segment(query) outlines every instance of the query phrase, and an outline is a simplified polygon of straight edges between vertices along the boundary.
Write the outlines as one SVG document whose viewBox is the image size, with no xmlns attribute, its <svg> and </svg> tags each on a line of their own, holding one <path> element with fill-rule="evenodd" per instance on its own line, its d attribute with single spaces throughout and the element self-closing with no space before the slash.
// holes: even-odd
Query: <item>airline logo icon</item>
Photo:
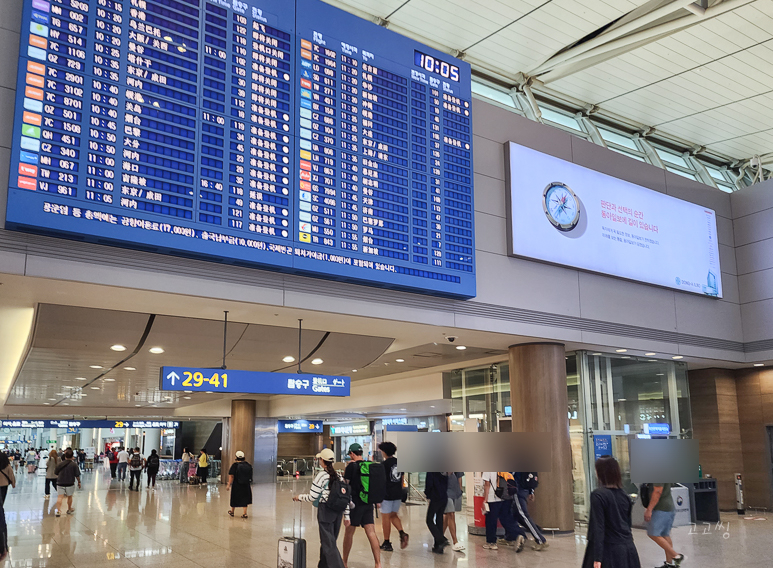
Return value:
<svg viewBox="0 0 773 568">
<path fill-rule="evenodd" d="M 312 98 L 312 94 L 310 90 L 306 89 L 301 89 L 301 97 L 309 100 Z"/>
<path fill-rule="evenodd" d="M 312 157 L 310 152 L 306 150 L 302 150 L 301 149 L 300 154 L 301 159 L 307 160 L 311 160 Z"/>
<path fill-rule="evenodd" d="M 23 136 L 21 139 L 21 147 L 26 150 L 33 152 L 40 152 L 40 142 L 39 140 Z"/>
<path fill-rule="evenodd" d="M 310 61 L 306 60 L 302 60 L 301 62 L 301 66 L 306 69 L 310 69 L 312 68 L 312 64 Z"/>
<path fill-rule="evenodd" d="M 26 83 L 33 86 L 43 88 L 44 86 L 44 79 L 42 76 L 30 73 L 26 73 Z"/>
<path fill-rule="evenodd" d="M 300 168 L 303 170 L 311 171 L 311 165 L 310 161 L 300 160 Z"/>
<path fill-rule="evenodd" d="M 49 16 L 40 12 L 34 11 L 31 13 L 32 20 L 40 24 L 47 25 L 49 24 Z"/>
<path fill-rule="evenodd" d="M 306 39 L 301 39 L 301 48 L 304 49 L 308 50 L 312 50 L 312 42 Z"/>
<path fill-rule="evenodd" d="M 301 140 L 300 143 L 300 148 L 307 150 L 311 150 L 312 149 L 312 145 L 310 141 L 306 140 Z"/>
<path fill-rule="evenodd" d="M 307 233 L 299 233 L 299 240 L 302 242 L 307 243 L 311 243 L 311 235 Z"/>
<path fill-rule="evenodd" d="M 311 75 L 308 70 L 304 69 L 303 69 L 301 73 L 301 77 L 307 79 L 311 79 Z"/>
<path fill-rule="evenodd" d="M 47 57 L 45 49 L 41 49 L 37 47 L 32 46 L 28 46 L 28 55 L 29 57 L 45 61 Z"/>
<path fill-rule="evenodd" d="M 50 9 L 50 7 L 49 3 L 43 0 L 33 0 L 32 5 L 32 7 L 36 10 L 40 10 L 40 11 L 48 13 Z"/>
<path fill-rule="evenodd" d="M 300 179 L 306 181 L 311 181 L 311 173 L 307 171 L 300 171 Z"/>
<path fill-rule="evenodd" d="M 37 63 L 32 61 L 27 61 L 27 71 L 33 73 L 40 75 L 45 75 L 45 65 Z"/>
<path fill-rule="evenodd" d="M 47 39 L 36 35 L 31 35 L 29 38 L 29 44 L 32 46 L 37 47 L 43 50 L 47 49 L 48 43 Z"/>
<path fill-rule="evenodd" d="M 49 28 L 46 26 L 39 23 L 31 22 L 30 25 L 30 32 L 39 36 L 48 37 L 49 33 Z"/>
<path fill-rule="evenodd" d="M 20 161 L 25 163 L 32 164 L 38 164 L 39 161 L 38 154 L 32 153 L 30 152 L 20 151 Z"/>
<path fill-rule="evenodd" d="M 44 97 L 44 92 L 40 89 L 33 87 L 27 86 L 25 89 L 25 96 L 29 98 L 37 100 L 42 101 Z"/>
<path fill-rule="evenodd" d="M 37 177 L 38 170 L 38 166 L 20 163 L 18 169 L 18 173 L 25 176 Z"/>
<path fill-rule="evenodd" d="M 25 111 L 23 113 L 23 122 L 35 125 L 40 127 L 42 123 L 42 119 L 41 115 Z"/>
<path fill-rule="evenodd" d="M 41 129 L 39 127 L 26 124 L 22 124 L 22 135 L 27 136 L 34 138 L 40 138 Z"/>
<path fill-rule="evenodd" d="M 24 98 L 24 109 L 40 113 L 43 109 L 43 102 L 35 100 L 28 98 Z"/>
<path fill-rule="evenodd" d="M 301 99 L 300 103 L 302 108 L 310 109 L 312 108 L 312 104 L 310 100 L 305 99 Z"/>
<path fill-rule="evenodd" d="M 302 222 L 300 223 L 299 224 L 299 230 L 303 233 L 310 233 L 311 231 L 311 224 Z"/>
<path fill-rule="evenodd" d="M 312 124 L 310 119 L 304 118 L 300 118 L 300 124 L 301 128 L 311 129 L 312 128 Z"/>
<path fill-rule="evenodd" d="M 312 113 L 310 109 L 302 108 L 300 110 L 300 116 L 303 118 L 311 119 L 312 117 Z"/>
<path fill-rule="evenodd" d="M 301 77 L 300 83 L 303 88 L 310 89 L 312 88 L 312 84 L 310 80 L 302 78 Z"/>
<path fill-rule="evenodd" d="M 311 191 L 311 183 L 307 181 L 301 181 L 299 182 L 300 186 L 301 191 Z"/>
<path fill-rule="evenodd" d="M 33 190 L 37 190 L 37 183 L 35 179 L 20 176 L 18 179 L 18 186 L 23 189 Z"/>
<path fill-rule="evenodd" d="M 311 193 L 306 191 L 301 191 L 299 194 L 301 201 L 311 202 Z"/>
<path fill-rule="evenodd" d="M 299 219 L 302 221 L 311 222 L 311 214 L 307 212 L 299 212 Z"/>
<path fill-rule="evenodd" d="M 311 52 L 308 50 L 302 49 L 301 52 L 301 56 L 302 58 L 307 60 L 311 60 L 312 56 Z"/>
</svg>

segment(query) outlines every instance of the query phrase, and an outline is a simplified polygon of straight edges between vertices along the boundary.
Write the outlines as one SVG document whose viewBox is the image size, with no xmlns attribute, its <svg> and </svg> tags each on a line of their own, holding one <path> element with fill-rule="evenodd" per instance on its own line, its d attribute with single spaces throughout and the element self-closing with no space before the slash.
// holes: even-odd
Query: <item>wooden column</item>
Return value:
<svg viewBox="0 0 773 568">
<path fill-rule="evenodd" d="M 532 343 L 510 346 L 509 351 L 509 367 L 512 413 L 512 431 L 517 432 L 550 432 L 551 445 L 546 450 L 552 453 L 552 466 L 550 472 L 539 472 L 539 487 L 536 492 L 536 501 L 531 505 L 536 522 L 544 528 L 565 531 L 574 531 L 574 518 L 572 464 L 567 410 L 568 406 L 565 349 L 564 344 L 552 343 Z"/>
<path fill-rule="evenodd" d="M 222 482 L 227 482 L 228 477 L 227 473 L 235 459 L 235 451 L 244 451 L 246 461 L 254 465 L 255 430 L 256 426 L 256 400 L 239 400 L 231 401 L 231 416 L 228 422 L 228 432 L 227 445 L 223 445 L 222 460 L 222 473 L 221 478 Z"/>
</svg>

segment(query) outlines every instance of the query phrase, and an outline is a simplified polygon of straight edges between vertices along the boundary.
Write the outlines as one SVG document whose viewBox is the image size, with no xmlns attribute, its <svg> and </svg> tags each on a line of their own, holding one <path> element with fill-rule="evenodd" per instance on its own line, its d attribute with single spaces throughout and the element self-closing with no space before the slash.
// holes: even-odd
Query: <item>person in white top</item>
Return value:
<svg viewBox="0 0 773 568">
<path fill-rule="evenodd" d="M 323 466 L 323 470 L 317 474 L 313 482 L 310 493 L 294 496 L 293 501 L 312 502 L 318 505 L 318 519 L 321 549 L 320 554 L 320 566 L 325 565 L 329 568 L 344 568 L 344 563 L 336 542 L 340 532 L 342 519 L 347 528 L 350 524 L 350 510 L 353 506 L 350 500 L 348 507 L 341 513 L 330 510 L 326 506 L 330 493 L 329 487 L 331 479 L 338 477 L 343 483 L 343 478 L 333 467 L 335 456 L 332 450 L 325 448 L 318 456 Z"/>
<path fill-rule="evenodd" d="M 126 448 L 121 448 L 118 454 L 118 459 L 117 474 L 119 479 L 123 482 L 126 478 L 126 473 L 128 466 L 129 459 L 130 455 L 125 449 Z"/>
<path fill-rule="evenodd" d="M 483 549 L 497 550 L 497 522 L 499 521 L 505 530 L 505 539 L 501 540 L 501 543 L 509 546 L 516 545 L 516 552 L 521 552 L 524 546 L 525 534 L 515 521 L 512 514 L 512 503 L 513 495 L 509 494 L 506 488 L 508 479 L 514 482 L 514 477 L 509 472 L 484 472 L 482 476 L 484 483 L 484 513 L 486 517 L 486 543 Z M 505 486 L 503 494 L 504 499 L 496 494 L 501 485 Z"/>
</svg>

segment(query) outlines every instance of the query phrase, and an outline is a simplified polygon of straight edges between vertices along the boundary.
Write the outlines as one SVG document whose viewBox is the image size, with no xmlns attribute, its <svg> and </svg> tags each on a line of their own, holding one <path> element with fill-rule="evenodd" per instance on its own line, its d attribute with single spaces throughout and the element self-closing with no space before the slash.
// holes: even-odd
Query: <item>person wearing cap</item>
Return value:
<svg viewBox="0 0 773 568">
<path fill-rule="evenodd" d="M 318 519 L 320 539 L 320 557 L 318 568 L 343 568 L 345 565 L 336 544 L 340 531 L 342 520 L 347 528 L 350 524 L 350 513 L 348 508 L 342 513 L 337 513 L 328 509 L 324 506 L 329 496 L 329 490 L 330 480 L 336 477 L 343 480 L 343 478 L 333 467 L 335 456 L 332 450 L 325 448 L 316 457 L 321 460 L 323 468 L 316 476 L 309 493 L 292 497 L 294 501 L 318 503 Z"/>
<path fill-rule="evenodd" d="M 366 503 L 360 499 L 361 481 L 359 475 L 359 466 L 358 462 L 363 461 L 363 450 L 361 444 L 353 443 L 349 448 L 348 454 L 351 460 L 344 471 L 344 479 L 352 486 L 353 502 L 354 506 L 350 516 L 351 523 L 345 529 L 343 545 L 343 560 L 344 566 L 348 566 L 348 558 L 352 547 L 354 534 L 357 527 L 363 527 L 370 544 L 375 563 L 375 568 L 381 568 L 380 549 L 374 522 L 374 506 Z"/>
<path fill-rule="evenodd" d="M 247 511 L 248 506 L 252 504 L 252 494 L 251 487 L 253 476 L 253 469 L 250 463 L 245 460 L 245 455 L 243 451 L 237 451 L 235 455 L 236 460 L 231 466 L 228 474 L 229 476 L 226 489 L 231 491 L 229 516 L 234 517 L 235 508 L 239 507 L 243 508 L 243 513 L 242 518 L 248 518 Z"/>
</svg>

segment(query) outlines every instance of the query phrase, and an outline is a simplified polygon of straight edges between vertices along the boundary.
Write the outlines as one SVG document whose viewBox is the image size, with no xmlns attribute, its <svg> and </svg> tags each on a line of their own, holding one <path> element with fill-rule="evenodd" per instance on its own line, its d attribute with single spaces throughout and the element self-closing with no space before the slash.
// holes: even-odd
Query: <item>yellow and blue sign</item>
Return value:
<svg viewBox="0 0 773 568">
<path fill-rule="evenodd" d="M 350 377 L 312 374 L 280 373 L 181 367 L 161 367 L 160 386 L 162 391 L 186 391 L 220 393 L 304 395 L 317 396 L 335 396 L 344 397 L 350 394 Z"/>
<path fill-rule="evenodd" d="M 323 429 L 323 421 L 319 420 L 278 420 L 278 433 L 321 433 Z"/>
</svg>

